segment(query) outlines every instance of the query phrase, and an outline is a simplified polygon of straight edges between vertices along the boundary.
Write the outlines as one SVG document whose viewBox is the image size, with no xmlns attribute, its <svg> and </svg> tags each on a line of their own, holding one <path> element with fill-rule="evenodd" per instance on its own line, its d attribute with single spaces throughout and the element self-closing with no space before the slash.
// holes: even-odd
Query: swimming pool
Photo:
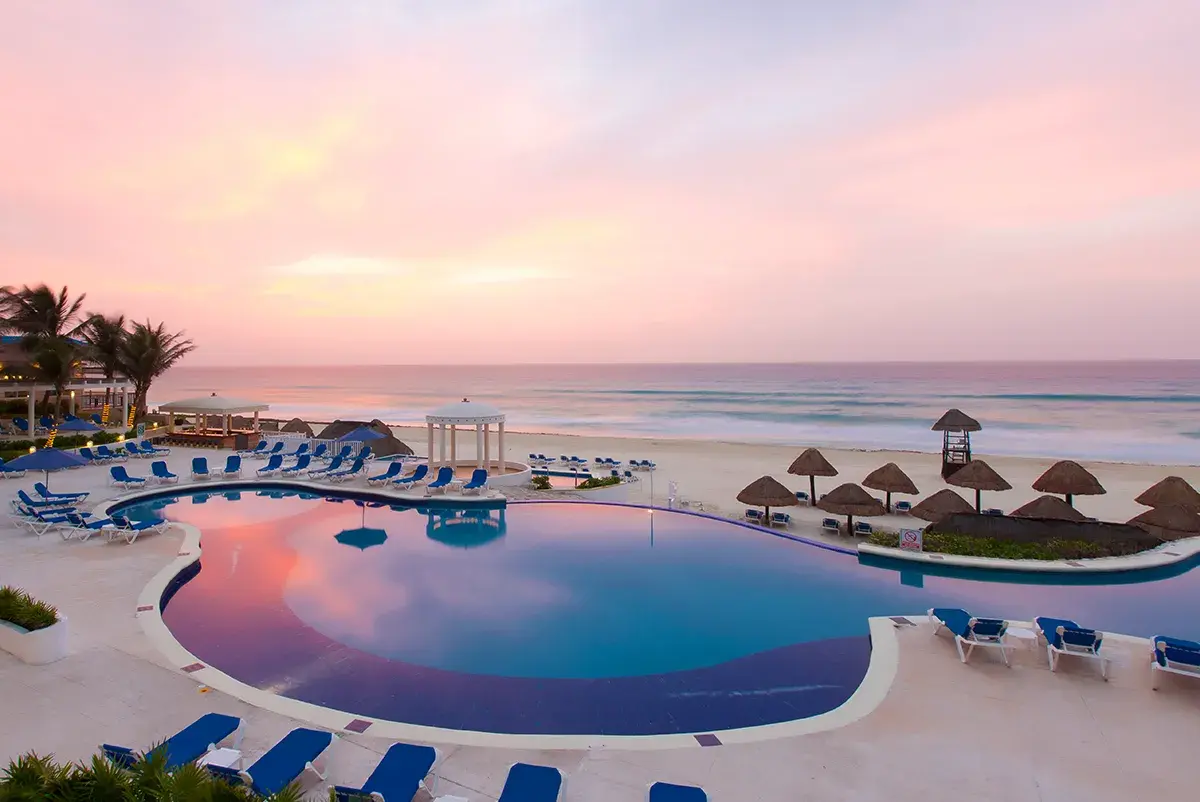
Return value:
<svg viewBox="0 0 1200 802">
<path fill-rule="evenodd" d="M 502 509 L 407 508 L 292 493 L 245 490 L 235 494 L 181 494 L 129 506 L 132 517 L 165 517 L 195 525 L 203 532 L 203 557 L 164 596 L 163 619 L 177 640 L 198 659 L 251 686 L 362 716 L 454 729 L 512 733 L 633 735 L 715 731 L 806 718 L 837 708 L 853 694 L 867 671 L 871 650 L 867 618 L 921 612 L 932 606 L 962 606 L 979 614 L 1028 619 L 1039 614 L 1069 617 L 1102 629 L 1145 635 L 1164 630 L 1190 639 L 1200 636 L 1192 611 L 1200 600 L 1200 574 L 1190 567 L 1088 580 L 1078 577 L 985 573 L 862 564 L 855 556 L 812 546 L 718 519 L 626 506 L 561 502 L 511 504 Z"/>
</svg>

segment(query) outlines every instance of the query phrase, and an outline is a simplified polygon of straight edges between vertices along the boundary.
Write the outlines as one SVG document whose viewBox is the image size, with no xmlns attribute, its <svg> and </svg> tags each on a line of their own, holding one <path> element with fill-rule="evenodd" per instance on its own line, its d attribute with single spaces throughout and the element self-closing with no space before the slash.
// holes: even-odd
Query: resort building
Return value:
<svg viewBox="0 0 1200 802">
<path fill-rule="evenodd" d="M 111 381 L 105 377 L 103 368 L 94 361 L 82 359 L 74 366 L 71 379 L 63 388 L 62 408 L 71 415 L 87 410 L 101 414 L 107 402 L 110 406 L 110 420 L 117 420 L 116 411 L 120 411 L 120 421 L 128 421 L 135 387 L 123 376 L 117 375 Z M 7 402 L 22 400 L 27 404 L 26 416 L 29 421 L 37 421 L 36 406 L 48 393 L 52 400 L 55 390 L 54 385 L 38 379 L 36 367 L 31 363 L 30 354 L 22 347 L 20 336 L 5 335 L 0 338 L 0 398 Z"/>
</svg>

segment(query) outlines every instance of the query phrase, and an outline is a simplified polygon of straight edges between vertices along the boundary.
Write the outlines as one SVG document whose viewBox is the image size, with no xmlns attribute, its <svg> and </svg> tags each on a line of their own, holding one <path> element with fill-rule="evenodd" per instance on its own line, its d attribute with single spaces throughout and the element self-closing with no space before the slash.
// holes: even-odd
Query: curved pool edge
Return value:
<svg viewBox="0 0 1200 802">
<path fill-rule="evenodd" d="M 605 749 L 650 750 L 701 747 L 694 733 L 626 736 L 511 734 L 441 728 L 373 718 L 292 699 L 250 686 L 203 662 L 181 645 L 162 618 L 162 600 L 178 577 L 201 558 L 202 531 L 189 523 L 172 522 L 184 535 L 176 557 L 156 573 L 137 598 L 135 615 L 144 634 L 174 668 L 184 672 L 198 683 L 259 708 L 334 731 L 344 731 L 353 720 L 370 721 L 369 735 L 386 739 L 498 748 L 550 749 Z M 808 718 L 738 729 L 705 731 L 718 736 L 723 744 L 746 743 L 811 734 L 841 728 L 866 717 L 878 707 L 892 687 L 898 668 L 900 650 L 893 621 L 885 616 L 868 619 L 871 652 L 866 673 L 850 698 L 834 709 Z M 123 495 L 104 504 L 104 511 L 170 493 L 164 489 Z M 204 485 L 210 487 L 238 484 L 230 482 Z"/>
<path fill-rule="evenodd" d="M 1168 542 L 1149 551 L 1117 557 L 1088 558 L 1077 560 L 1024 560 L 993 558 L 911 551 L 865 543 L 858 544 L 857 554 L 935 566 L 947 566 L 985 570 L 1013 572 L 1053 573 L 1070 575 L 1123 573 L 1165 568 L 1185 562 L 1200 554 L 1200 536 Z"/>
</svg>

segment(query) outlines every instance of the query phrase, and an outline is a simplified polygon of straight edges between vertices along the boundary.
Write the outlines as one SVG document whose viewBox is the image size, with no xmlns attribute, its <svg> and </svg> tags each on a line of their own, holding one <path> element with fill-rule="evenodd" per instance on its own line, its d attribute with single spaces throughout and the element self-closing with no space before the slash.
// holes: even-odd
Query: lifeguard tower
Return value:
<svg viewBox="0 0 1200 802">
<path fill-rule="evenodd" d="M 955 407 L 947 411 L 932 427 L 932 431 L 940 431 L 944 433 L 943 443 L 941 475 L 944 480 L 971 461 L 970 433 L 982 429 L 981 424 Z"/>
</svg>

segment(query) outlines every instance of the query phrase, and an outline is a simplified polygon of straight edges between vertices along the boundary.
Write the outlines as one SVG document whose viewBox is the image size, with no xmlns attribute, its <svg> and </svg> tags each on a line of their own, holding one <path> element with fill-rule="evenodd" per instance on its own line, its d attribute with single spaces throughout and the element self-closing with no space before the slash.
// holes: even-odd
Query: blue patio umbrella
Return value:
<svg viewBox="0 0 1200 802">
<path fill-rule="evenodd" d="M 428 538 L 449 547 L 467 549 L 482 546 L 501 538 L 506 534 L 506 525 L 502 511 L 498 517 L 493 517 L 487 510 L 420 510 L 421 514 L 427 515 L 426 532 Z"/>
<path fill-rule="evenodd" d="M 45 472 L 45 482 L 49 488 L 49 472 L 63 469 L 83 466 L 88 463 L 84 458 L 73 452 L 50 448 L 44 448 L 17 458 L 6 464 L 7 468 L 15 470 L 40 470 Z"/>
<path fill-rule="evenodd" d="M 77 418 L 75 418 L 58 425 L 57 429 L 58 433 L 69 432 L 92 433 L 101 431 L 101 428 L 87 421 Z"/>
<path fill-rule="evenodd" d="M 385 530 L 376 528 L 361 527 L 353 529 L 344 530 L 336 535 L 335 539 L 340 543 L 363 550 L 384 543 L 388 536 Z"/>
<path fill-rule="evenodd" d="M 338 438 L 338 442 L 361 441 L 367 441 L 385 438 L 387 436 L 365 426 L 360 426 L 355 429 Z"/>
</svg>

